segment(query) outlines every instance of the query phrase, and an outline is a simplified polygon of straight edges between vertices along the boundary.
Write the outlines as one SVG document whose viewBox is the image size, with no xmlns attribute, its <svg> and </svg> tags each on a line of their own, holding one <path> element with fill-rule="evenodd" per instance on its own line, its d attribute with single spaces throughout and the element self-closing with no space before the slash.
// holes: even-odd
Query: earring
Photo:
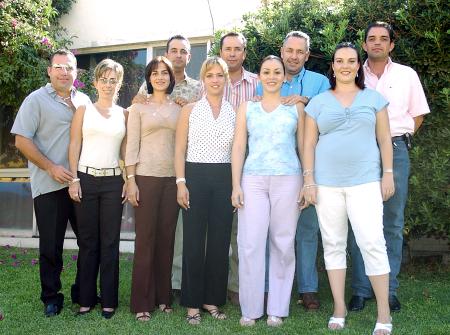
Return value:
<svg viewBox="0 0 450 335">
<path fill-rule="evenodd" d="M 358 78 L 358 72 L 356 75 L 356 78 Z"/>
<path fill-rule="evenodd" d="M 334 79 L 336 77 L 334 73 L 333 74 Z"/>
</svg>

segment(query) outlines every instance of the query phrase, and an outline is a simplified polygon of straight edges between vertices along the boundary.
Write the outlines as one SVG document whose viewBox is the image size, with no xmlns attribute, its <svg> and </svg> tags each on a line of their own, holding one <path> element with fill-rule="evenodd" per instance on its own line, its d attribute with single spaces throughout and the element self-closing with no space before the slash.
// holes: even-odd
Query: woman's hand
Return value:
<svg viewBox="0 0 450 335">
<path fill-rule="evenodd" d="M 128 180 L 126 184 L 127 189 L 126 190 L 126 198 L 134 208 L 138 206 L 139 198 L 139 190 L 137 185 L 133 177 Z"/>
<path fill-rule="evenodd" d="M 317 185 L 313 184 L 306 184 L 308 185 L 304 185 L 300 193 L 300 203 L 301 209 L 308 207 L 310 205 L 316 205 L 317 201 Z"/>
<path fill-rule="evenodd" d="M 181 182 L 177 184 L 177 201 L 180 206 L 184 209 L 186 210 L 190 208 L 189 203 L 189 192 L 184 182 Z"/>
<path fill-rule="evenodd" d="M 128 200 L 127 193 L 127 187 L 128 183 L 126 179 L 123 185 L 121 198 L 122 197 L 123 198 L 122 203 L 123 204 Z"/>
<path fill-rule="evenodd" d="M 231 199 L 232 204 L 236 209 L 241 208 L 243 207 L 244 203 L 244 195 L 242 190 L 240 186 L 233 188 Z"/>
<path fill-rule="evenodd" d="M 82 194 L 81 186 L 80 185 L 79 181 L 75 182 L 72 182 L 69 186 L 69 190 L 68 188 L 69 195 L 73 201 L 77 202 L 81 202 Z"/>
<path fill-rule="evenodd" d="M 395 191 L 395 187 L 394 183 L 393 174 L 392 172 L 386 172 L 385 174 L 384 172 L 381 181 L 381 189 L 383 201 L 386 201 L 394 195 Z"/>
</svg>

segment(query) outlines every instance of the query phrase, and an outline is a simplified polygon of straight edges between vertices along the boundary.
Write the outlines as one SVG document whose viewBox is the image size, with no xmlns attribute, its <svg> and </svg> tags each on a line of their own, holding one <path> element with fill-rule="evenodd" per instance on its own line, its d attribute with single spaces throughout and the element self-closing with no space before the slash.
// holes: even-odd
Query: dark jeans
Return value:
<svg viewBox="0 0 450 335">
<path fill-rule="evenodd" d="M 34 199 L 34 207 L 37 225 L 39 232 L 39 258 L 40 270 L 41 292 L 41 300 L 46 305 L 52 303 L 62 306 L 64 301 L 64 296 L 60 291 L 62 287 L 60 276 L 62 270 L 63 262 L 62 258 L 64 239 L 68 221 L 69 221 L 76 236 L 78 236 L 78 231 L 75 218 L 75 214 L 72 201 L 69 196 L 67 187 L 60 190 L 40 195 Z M 78 295 L 79 271 L 77 271 L 77 275 L 75 283 L 72 287 L 72 299 Z"/>
<path fill-rule="evenodd" d="M 180 305 L 191 308 L 201 308 L 203 304 L 219 306 L 225 304 L 226 298 L 228 277 L 229 251 L 233 213 L 233 208 L 231 204 L 231 165 L 223 163 L 192 163 L 186 162 L 185 171 L 190 198 L 190 208 L 183 211 L 183 254 L 181 296 Z"/>
<path fill-rule="evenodd" d="M 80 295 L 79 304 L 84 307 L 95 306 L 97 299 L 96 285 L 98 272 L 100 271 L 100 286 L 101 304 L 103 308 L 116 308 L 118 304 L 119 270 L 119 253 L 120 231 L 123 204 L 121 195 L 123 184 L 122 176 L 95 177 L 78 171 L 82 193 L 81 203 L 75 203 L 79 233 L 78 242 L 79 246 L 80 274 Z"/>
<path fill-rule="evenodd" d="M 408 181 L 410 170 L 410 164 L 408 150 L 406 144 L 403 140 L 395 140 L 393 147 L 393 161 L 395 193 L 388 201 L 384 202 L 383 217 L 384 235 L 386 242 L 387 252 L 391 271 L 389 275 L 389 295 L 397 295 L 397 291 L 399 284 L 397 277 L 400 271 L 402 258 L 404 217 L 404 212 L 407 200 L 408 192 Z M 349 239 L 352 261 L 352 284 L 353 294 L 365 297 L 372 297 L 373 295 L 371 286 L 368 277 L 365 275 L 364 264 L 360 251 L 356 243 L 353 233 L 350 233 Z"/>
<path fill-rule="evenodd" d="M 135 208 L 135 229 L 136 233 L 130 308 L 133 313 L 146 312 L 151 312 L 160 304 L 170 305 L 172 296 L 171 279 L 175 232 L 179 210 L 177 199 L 177 189 L 174 177 L 136 176 L 136 182 L 139 188 L 139 206 Z"/>
</svg>

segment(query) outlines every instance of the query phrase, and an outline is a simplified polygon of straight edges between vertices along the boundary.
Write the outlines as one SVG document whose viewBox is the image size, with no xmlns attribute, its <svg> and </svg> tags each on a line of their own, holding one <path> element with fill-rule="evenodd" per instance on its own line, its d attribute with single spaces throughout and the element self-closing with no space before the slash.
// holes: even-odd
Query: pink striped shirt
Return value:
<svg viewBox="0 0 450 335">
<path fill-rule="evenodd" d="M 258 76 L 255 74 L 247 71 L 243 68 L 242 76 L 240 80 L 233 84 L 230 82 L 225 86 L 224 93 L 224 98 L 229 102 L 230 102 L 234 109 L 236 111 L 241 103 L 249 100 L 256 95 L 256 88 L 258 81 Z"/>
<path fill-rule="evenodd" d="M 430 112 L 423 88 L 416 72 L 411 68 L 407 66 L 395 63 L 389 58 L 383 73 L 380 78 L 371 71 L 366 60 L 363 66 L 366 86 L 379 92 L 389 101 L 388 110 L 389 120 L 390 124 L 391 136 L 400 136 L 406 133 L 414 134 L 414 118 L 418 116 L 426 114 Z"/>
</svg>

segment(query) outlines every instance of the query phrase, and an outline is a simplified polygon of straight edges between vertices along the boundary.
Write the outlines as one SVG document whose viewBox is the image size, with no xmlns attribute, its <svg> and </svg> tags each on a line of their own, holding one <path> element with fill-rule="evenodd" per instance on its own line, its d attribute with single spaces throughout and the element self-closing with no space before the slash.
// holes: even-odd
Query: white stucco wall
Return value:
<svg viewBox="0 0 450 335">
<path fill-rule="evenodd" d="M 69 14 L 62 17 L 61 22 L 62 26 L 66 28 L 69 34 L 74 36 L 72 48 L 78 49 L 91 48 L 138 43 L 147 43 L 153 41 L 164 41 L 172 35 L 180 33 L 189 38 L 211 36 L 213 35 L 213 26 L 207 0 L 77 0 Z M 214 23 L 215 30 L 226 28 L 230 29 L 239 25 L 243 14 L 254 11 L 258 8 L 261 0 L 209 0 Z"/>
</svg>

